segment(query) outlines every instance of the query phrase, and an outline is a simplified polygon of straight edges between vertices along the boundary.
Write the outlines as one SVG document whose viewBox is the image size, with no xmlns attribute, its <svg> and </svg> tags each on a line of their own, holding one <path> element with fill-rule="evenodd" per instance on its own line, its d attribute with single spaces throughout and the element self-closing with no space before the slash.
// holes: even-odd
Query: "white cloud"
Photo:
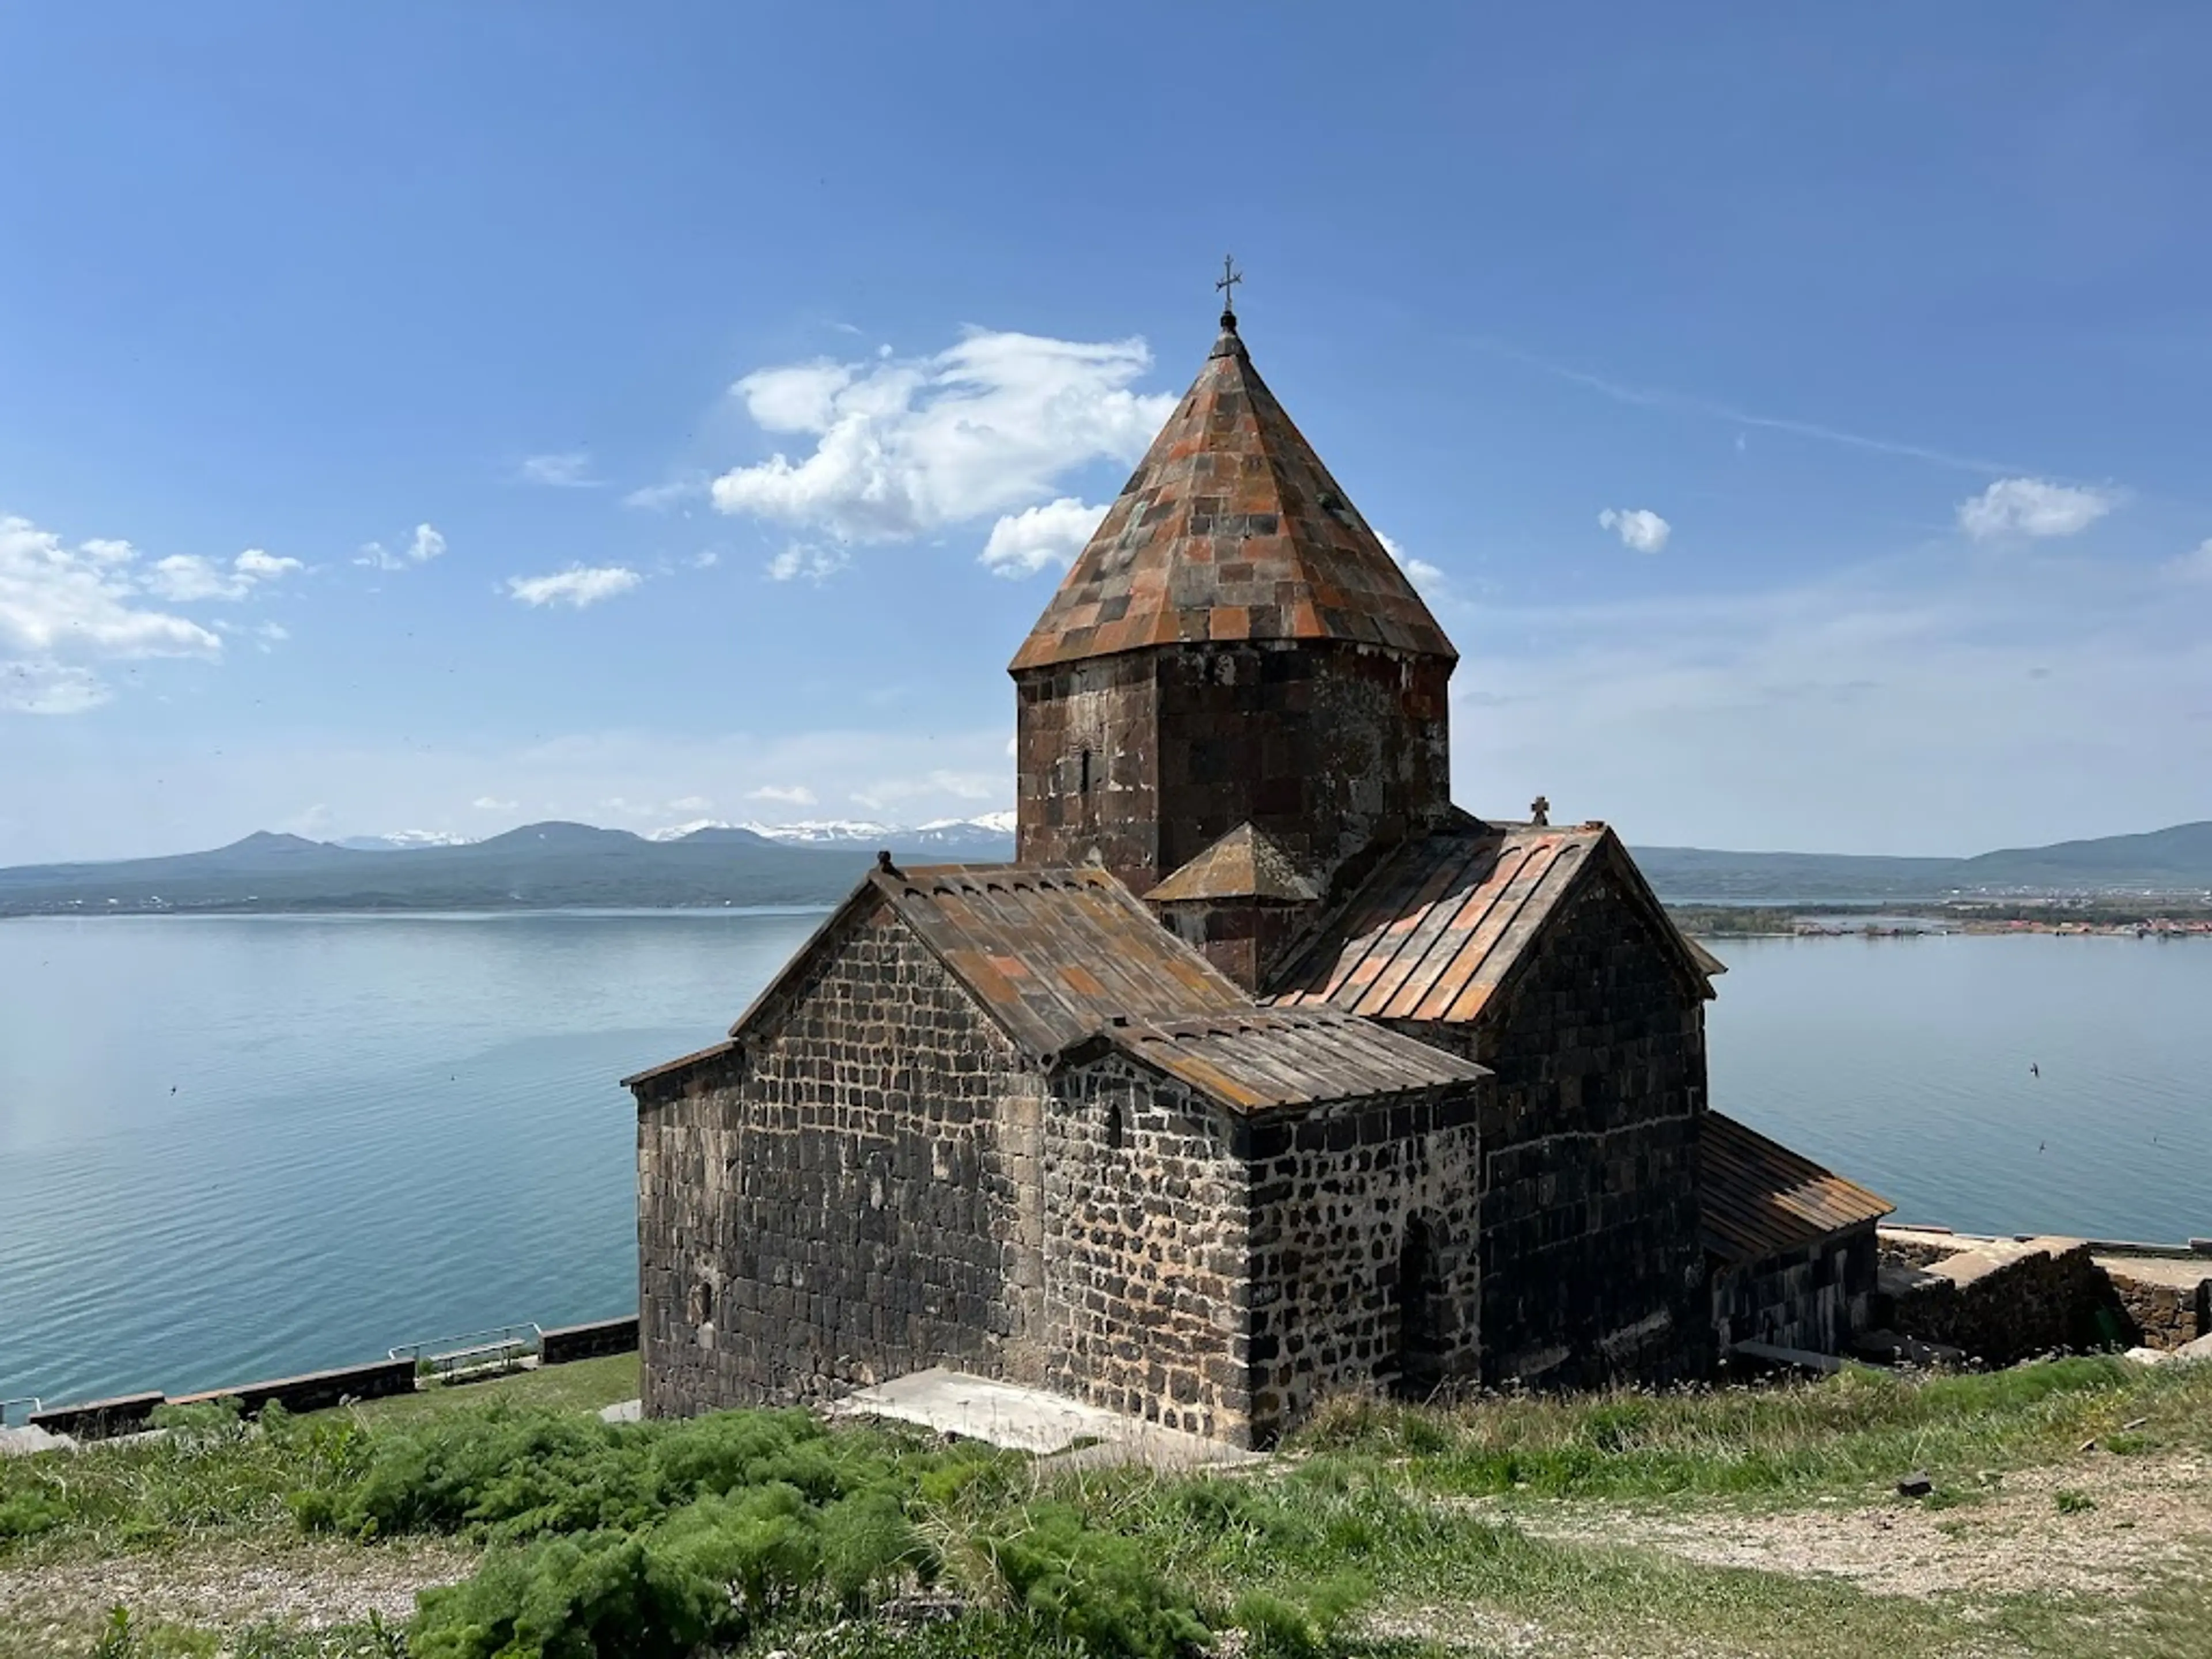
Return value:
<svg viewBox="0 0 2212 1659">
<path fill-rule="evenodd" d="M 803 786 L 771 785 L 764 785 L 748 792 L 744 799 L 794 806 L 811 806 L 817 804 L 817 798 L 812 790 Z"/>
<path fill-rule="evenodd" d="M 849 554 L 842 548 L 834 549 L 793 543 L 773 558 L 765 568 L 771 580 L 786 581 L 803 578 L 818 584 L 849 564 Z"/>
<path fill-rule="evenodd" d="M 1134 461 L 1176 406 L 1173 395 L 1144 396 L 1129 389 L 1151 367 L 1151 354 L 1140 340 L 1093 343 L 975 330 L 951 349 L 931 356 L 853 364 L 823 362 L 763 369 L 740 380 L 732 390 L 763 430 L 814 436 L 815 449 L 795 461 L 780 452 L 763 463 L 726 471 L 711 487 L 720 511 L 779 521 L 859 544 L 901 541 L 945 526 L 1054 502 L 1061 476 L 1100 459 Z"/>
<path fill-rule="evenodd" d="M 305 568 L 298 559 L 272 556 L 261 549 L 247 549 L 226 567 L 216 561 L 198 555 L 175 555 L 162 558 L 153 566 L 144 586 L 161 597 L 180 603 L 205 599 L 235 600 L 243 599 L 257 586 Z"/>
<path fill-rule="evenodd" d="M 1960 503 L 1957 510 L 1958 525 L 1971 538 L 1984 540 L 2015 536 L 2040 538 L 2074 535 L 2112 511 L 2119 501 L 2116 492 L 2063 485 L 2030 477 L 2012 477 L 1992 483 L 1984 492 Z"/>
<path fill-rule="evenodd" d="M 519 601 L 536 608 L 561 603 L 579 610 L 634 589 L 644 580 L 639 573 L 624 566 L 590 568 L 574 567 L 562 572 L 538 577 L 512 577 L 506 583 L 510 594 Z"/>
<path fill-rule="evenodd" d="M 60 665 L 49 660 L 0 661 L 0 711 L 31 714 L 64 714 L 83 712 L 108 702 L 113 694 L 92 671 L 78 666 Z"/>
<path fill-rule="evenodd" d="M 2168 561 L 2163 568 L 2168 575 L 2184 581 L 2212 583 L 2212 538 L 2208 538 L 2194 550 Z"/>
<path fill-rule="evenodd" d="M 1599 526 L 1617 534 L 1622 544 L 1632 550 L 1650 555 L 1662 550 L 1671 533 L 1671 525 L 1659 514 L 1647 508 L 1618 509 L 1607 507 L 1596 515 Z"/>
<path fill-rule="evenodd" d="M 72 713 L 98 706 L 110 695 L 88 662 L 164 657 L 221 657 L 222 640 L 213 629 L 185 617 L 143 605 L 142 593 L 162 594 L 171 580 L 160 564 L 141 575 L 137 550 L 126 541 L 94 538 L 71 547 L 57 535 L 19 517 L 0 517 L 0 645 L 23 654 L 7 663 L 0 706 L 20 712 Z"/>
<path fill-rule="evenodd" d="M 478 796 L 471 804 L 475 810 L 504 812 L 516 811 L 520 803 L 511 799 L 501 799 L 491 795 Z"/>
<path fill-rule="evenodd" d="M 599 482 L 592 476 L 590 456 L 586 451 L 574 451 L 532 455 L 523 459 L 518 471 L 526 482 L 554 488 L 595 488 Z"/>
<path fill-rule="evenodd" d="M 447 546 L 447 538 L 428 522 L 416 525 L 406 548 L 396 555 L 375 541 L 365 544 L 353 562 L 384 570 L 397 570 L 425 564 L 444 555 Z"/>
<path fill-rule="evenodd" d="M 996 574 L 1012 579 L 1027 576 L 1050 567 L 1066 568 L 1079 556 L 1108 510 L 1107 505 L 1090 505 L 1075 497 L 1066 496 L 996 520 L 979 559 Z"/>
<path fill-rule="evenodd" d="M 720 562 L 720 554 L 711 549 L 695 555 L 690 562 L 692 568 L 704 569 L 714 568 Z"/>
<path fill-rule="evenodd" d="M 1375 532 L 1377 539 L 1394 561 L 1397 562 L 1418 589 L 1427 594 L 1441 592 L 1446 585 L 1447 578 L 1442 568 L 1420 559 L 1409 557 L 1394 539 L 1378 531 Z"/>
</svg>

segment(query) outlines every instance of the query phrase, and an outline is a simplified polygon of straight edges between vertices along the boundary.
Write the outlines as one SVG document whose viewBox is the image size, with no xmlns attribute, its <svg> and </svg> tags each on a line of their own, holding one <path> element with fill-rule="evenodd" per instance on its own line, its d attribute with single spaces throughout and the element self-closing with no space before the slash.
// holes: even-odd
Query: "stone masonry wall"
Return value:
<svg viewBox="0 0 2212 1659">
<path fill-rule="evenodd" d="M 1658 1383 L 1704 1375 L 1711 1365 L 1711 1322 L 1697 1200 L 1697 1121 L 1707 1105 L 1703 1000 L 1641 909 L 1602 869 L 1590 878 L 1545 929 L 1534 961 L 1479 1026 L 1474 1057 L 1496 1074 L 1482 1125 L 1481 1253 L 1483 1379 L 1576 1387 L 1618 1378 Z"/>
<path fill-rule="evenodd" d="M 2170 1351 L 2212 1331 L 2212 1277 L 2198 1279 L 2196 1283 L 2177 1283 L 2152 1271 L 2130 1273 L 2124 1263 L 2107 1259 L 2101 1265 L 2119 1303 L 2133 1326 L 2133 1335 L 2142 1346 Z M 2203 1267 L 2212 1271 L 2212 1260 L 2206 1260 Z"/>
<path fill-rule="evenodd" d="M 802 1397 L 940 1363 L 1032 1383 L 1042 1376 L 1035 1335 L 1042 1306 L 1040 1121 L 1043 1088 L 1009 1042 L 888 908 L 852 915 L 739 1053 L 641 1086 L 638 1159 L 641 1340 L 645 1410 L 656 1417 Z"/>
<path fill-rule="evenodd" d="M 1776 1256 L 1716 1272 L 1711 1287 L 1717 1343 L 1722 1356 L 1734 1342 L 1747 1340 L 1823 1353 L 1839 1353 L 1854 1331 L 1865 1328 L 1878 1271 L 1875 1227 L 1869 1223 L 1839 1237 L 1817 1242 Z"/>
<path fill-rule="evenodd" d="M 1140 895 L 1157 883 L 1159 865 L 1158 713 L 1152 653 L 1139 652 L 1073 662 L 1024 674 L 1017 682 L 1017 860 L 1024 864 L 1061 867 L 1080 866 L 1097 850 L 1103 862 Z"/>
<path fill-rule="evenodd" d="M 1050 1386 L 1113 1410 L 1215 1438 L 1245 1442 L 1252 1408 L 1243 1338 L 1249 1317 L 1249 1288 L 1245 1276 L 1248 1209 L 1244 1165 L 1232 1156 L 1230 1122 L 1221 1109 L 1115 1055 L 1059 1078 L 1043 1135 L 1045 1376 Z"/>
<path fill-rule="evenodd" d="M 1479 1370 L 1478 1125 L 1482 1084 L 1382 1102 L 1322 1107 L 1299 1115 L 1243 1123 L 1240 1140 L 1251 1168 L 1253 1291 L 1248 1350 L 1253 1385 L 1252 1443 L 1270 1444 L 1334 1391 L 1396 1390 L 1419 1397 Z"/>
<path fill-rule="evenodd" d="M 1957 1347 L 1983 1363 L 2000 1366 L 2058 1349 L 2095 1349 L 2123 1338 L 2125 1324 L 2112 1285 L 2083 1240 L 2045 1238 L 2023 1242 L 1980 1240 L 1925 1266 L 1906 1261 L 1886 1241 L 1882 1322 L 1911 1337 Z"/>
<path fill-rule="evenodd" d="M 1095 846 L 1106 865 L 1140 895 L 1231 829 L 1249 821 L 1276 840 L 1301 867 L 1322 879 L 1374 843 L 1389 844 L 1449 811 L 1448 662 L 1310 641 L 1214 643 L 1131 653 L 1026 672 L 1018 679 L 1018 857 L 1025 863 L 1079 864 Z"/>
</svg>

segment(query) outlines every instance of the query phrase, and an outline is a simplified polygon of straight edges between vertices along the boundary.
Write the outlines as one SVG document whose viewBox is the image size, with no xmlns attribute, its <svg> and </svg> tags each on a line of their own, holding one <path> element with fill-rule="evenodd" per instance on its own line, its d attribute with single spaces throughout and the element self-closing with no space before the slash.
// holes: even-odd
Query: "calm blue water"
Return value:
<svg viewBox="0 0 2212 1659">
<path fill-rule="evenodd" d="M 520 1320 L 553 1325 L 634 1308 L 633 1114 L 617 1077 L 715 1039 L 818 918 L 695 913 L 398 918 L 117 919 L 0 922 L 0 1394 L 66 1398 L 148 1387 L 179 1391 L 374 1357 L 391 1346 Z M 2212 943 L 1963 936 L 1958 939 L 1722 941 L 1730 969 L 1711 1015 L 1714 1103 L 1875 1187 L 1915 1218 L 1996 1231 L 2043 1229 L 2158 1238 L 2212 1234 Z"/>
</svg>

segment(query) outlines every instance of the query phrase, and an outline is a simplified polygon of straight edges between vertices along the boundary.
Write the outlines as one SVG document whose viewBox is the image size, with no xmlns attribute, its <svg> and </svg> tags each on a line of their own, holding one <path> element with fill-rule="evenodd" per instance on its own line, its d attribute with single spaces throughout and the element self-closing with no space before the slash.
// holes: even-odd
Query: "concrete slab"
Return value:
<svg viewBox="0 0 2212 1659">
<path fill-rule="evenodd" d="M 13 1428 L 0 1428 L 0 1456 L 27 1455 L 47 1450 L 73 1449 L 76 1443 L 70 1436 L 51 1433 L 37 1427 L 24 1426 Z"/>
<path fill-rule="evenodd" d="M 1049 1393 L 934 1368 L 856 1391 L 830 1407 L 838 1417 L 879 1416 L 1087 1467 L 1131 1462 L 1161 1468 L 1188 1468 L 1258 1461 L 1261 1455 L 1114 1413 Z"/>
</svg>

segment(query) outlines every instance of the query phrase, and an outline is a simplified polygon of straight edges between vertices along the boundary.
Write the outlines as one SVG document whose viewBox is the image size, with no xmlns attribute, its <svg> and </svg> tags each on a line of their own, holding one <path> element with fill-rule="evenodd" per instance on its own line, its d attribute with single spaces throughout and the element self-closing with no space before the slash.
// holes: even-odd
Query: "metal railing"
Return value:
<svg viewBox="0 0 2212 1659">
<path fill-rule="evenodd" d="M 27 1423 L 28 1418 L 44 1408 L 40 1397 L 27 1395 L 0 1400 L 0 1428 L 22 1425 L 10 1421 L 10 1413 L 20 1406 L 29 1408 L 22 1413 L 24 1422 Z"/>
<path fill-rule="evenodd" d="M 390 1359 L 413 1361 L 418 1371 L 447 1376 L 459 1370 L 515 1363 L 537 1352 L 542 1344 L 542 1328 L 533 1322 L 486 1328 L 392 1347 L 387 1351 Z"/>
</svg>

